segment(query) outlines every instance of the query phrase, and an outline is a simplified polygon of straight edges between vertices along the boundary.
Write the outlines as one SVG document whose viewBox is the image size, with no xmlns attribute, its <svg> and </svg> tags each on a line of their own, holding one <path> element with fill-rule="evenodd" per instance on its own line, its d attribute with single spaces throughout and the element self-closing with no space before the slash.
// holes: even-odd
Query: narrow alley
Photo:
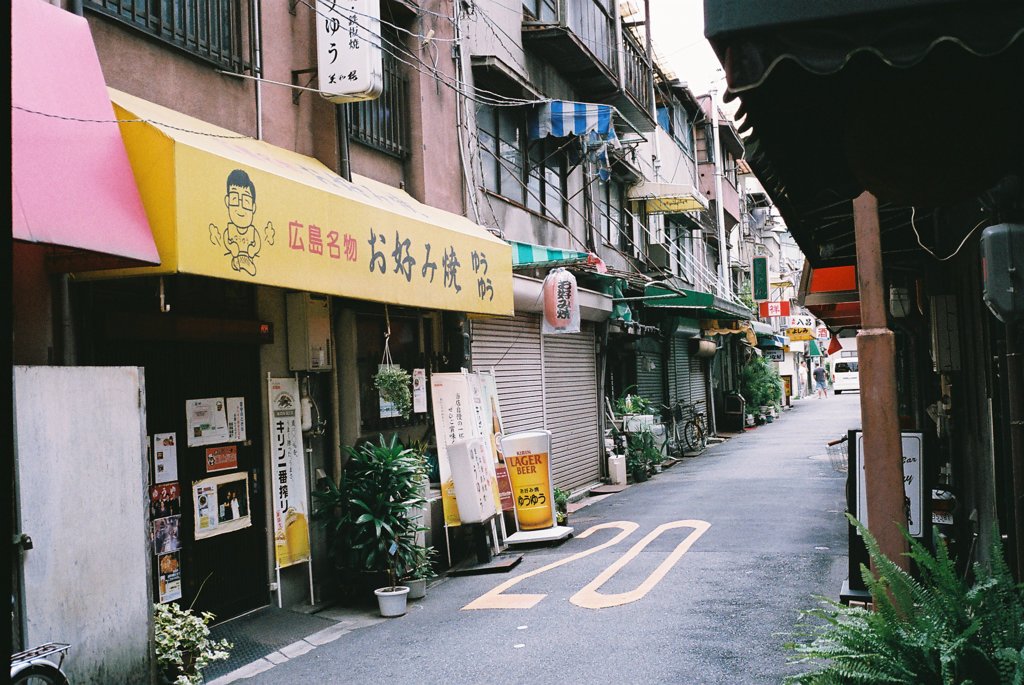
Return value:
<svg viewBox="0 0 1024 685">
<path fill-rule="evenodd" d="M 427 598 L 412 603 L 406 617 L 376 620 L 321 646 L 298 642 L 261 660 L 266 671 L 243 681 L 260 665 L 210 682 L 277 683 L 336 682 L 444 683 L 603 682 L 654 683 L 777 683 L 793 670 L 782 647 L 801 610 L 815 605 L 814 595 L 836 596 L 846 573 L 846 531 L 843 494 L 845 475 L 832 469 L 824 444 L 859 424 L 859 393 L 823 399 L 803 399 L 777 421 L 713 446 L 699 457 L 688 458 L 647 482 L 601 498 L 570 516 L 577 535 L 560 546 L 527 550 L 520 565 L 507 574 L 454 577 L 431 586 Z M 693 542 L 673 565 L 665 561 L 686 541 Z M 685 521 L 642 545 L 659 526 Z M 530 608 L 499 608 L 510 595 Z M 597 609 L 588 606 L 625 600 L 623 604 Z M 665 564 L 669 566 L 660 580 L 650 581 Z M 549 570 L 541 569 L 578 555 L 575 559 Z M 609 577 L 614 565 L 629 561 Z"/>
</svg>

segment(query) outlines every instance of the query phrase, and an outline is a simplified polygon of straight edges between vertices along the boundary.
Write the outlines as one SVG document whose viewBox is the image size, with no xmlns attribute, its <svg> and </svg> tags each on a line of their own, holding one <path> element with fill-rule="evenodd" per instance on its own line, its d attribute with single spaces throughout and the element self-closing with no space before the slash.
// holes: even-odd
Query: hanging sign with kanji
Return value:
<svg viewBox="0 0 1024 685">
<path fill-rule="evenodd" d="M 751 275 L 753 299 L 757 302 L 768 300 L 769 296 L 768 265 L 766 256 L 753 256 L 751 263 Z"/>
<path fill-rule="evenodd" d="M 764 318 L 786 316 L 790 316 L 790 304 L 788 301 L 780 302 L 767 302 L 759 302 L 759 317 Z"/>
</svg>

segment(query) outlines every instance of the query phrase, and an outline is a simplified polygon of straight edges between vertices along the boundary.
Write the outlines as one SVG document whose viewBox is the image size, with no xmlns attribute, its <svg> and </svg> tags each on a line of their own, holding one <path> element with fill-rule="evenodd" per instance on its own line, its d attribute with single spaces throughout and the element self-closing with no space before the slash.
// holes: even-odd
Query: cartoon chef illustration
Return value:
<svg viewBox="0 0 1024 685">
<path fill-rule="evenodd" d="M 272 223 L 268 221 L 262 235 L 253 223 L 256 210 L 256 189 L 245 170 L 235 169 L 228 175 L 226 183 L 226 194 L 224 200 L 228 215 L 228 223 L 223 231 L 216 225 L 211 223 L 209 227 L 211 243 L 221 245 L 231 257 L 232 270 L 245 272 L 254 277 L 256 273 L 255 258 L 259 255 L 264 241 L 273 246 L 275 233 Z"/>
</svg>

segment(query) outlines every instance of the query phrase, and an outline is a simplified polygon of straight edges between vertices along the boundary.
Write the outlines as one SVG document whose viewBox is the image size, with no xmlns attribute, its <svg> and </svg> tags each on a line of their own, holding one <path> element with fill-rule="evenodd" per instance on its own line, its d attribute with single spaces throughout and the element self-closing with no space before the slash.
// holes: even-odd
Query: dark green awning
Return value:
<svg viewBox="0 0 1024 685">
<path fill-rule="evenodd" d="M 686 316 L 697 319 L 744 320 L 755 318 L 754 312 L 741 305 L 702 291 L 682 289 L 677 292 L 661 286 L 647 285 L 642 303 L 646 307 L 661 309 L 671 309 L 685 312 Z"/>
</svg>

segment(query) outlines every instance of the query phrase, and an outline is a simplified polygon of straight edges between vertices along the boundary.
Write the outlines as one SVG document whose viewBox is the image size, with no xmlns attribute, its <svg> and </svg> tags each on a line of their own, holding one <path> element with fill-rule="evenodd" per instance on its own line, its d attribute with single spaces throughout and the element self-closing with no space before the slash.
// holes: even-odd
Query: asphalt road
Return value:
<svg viewBox="0 0 1024 685">
<path fill-rule="evenodd" d="M 349 633 L 242 683 L 508 683 L 512 685 L 572 682 L 601 683 L 777 683 L 794 671 L 782 646 L 803 609 L 815 606 L 815 594 L 837 598 L 847 568 L 843 491 L 845 475 L 833 471 L 824 444 L 860 424 L 859 393 L 802 400 L 775 422 L 716 445 L 650 479 L 575 512 L 570 521 L 577 535 L 560 546 L 525 551 L 521 564 L 509 574 L 453 577 L 431 587 L 426 598 L 410 604 L 409 614 Z M 518 601 L 486 594 L 502 583 L 612 541 L 618 535 L 620 542 L 521 580 L 504 595 L 536 595 L 530 608 L 463 609 L 472 602 L 485 606 Z M 686 521 L 664 531 L 643 547 L 639 542 L 661 525 Z M 585 534 L 592 526 L 614 523 L 618 525 Z M 607 578 L 617 561 L 621 570 Z"/>
</svg>

